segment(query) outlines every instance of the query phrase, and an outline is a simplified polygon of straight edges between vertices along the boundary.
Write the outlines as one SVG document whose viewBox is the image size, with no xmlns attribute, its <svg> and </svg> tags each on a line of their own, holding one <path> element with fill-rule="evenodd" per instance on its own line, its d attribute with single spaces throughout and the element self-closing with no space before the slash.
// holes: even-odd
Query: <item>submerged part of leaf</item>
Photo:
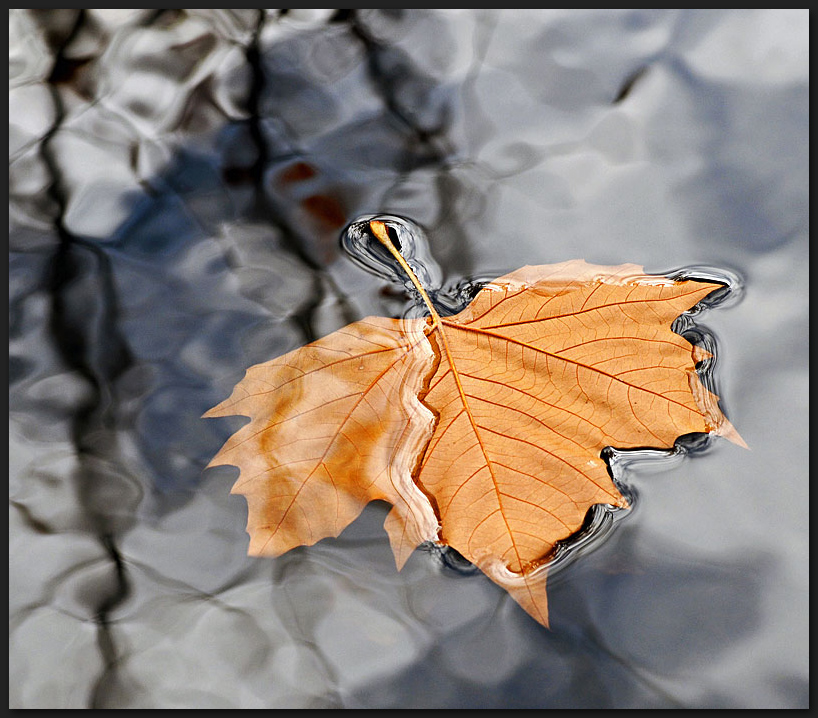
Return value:
<svg viewBox="0 0 818 718">
<path fill-rule="evenodd" d="M 434 416 L 417 398 L 436 358 L 423 332 L 426 322 L 372 317 L 350 325 L 311 344 L 266 363 L 251 367 L 228 399 L 206 413 L 206 417 L 245 415 L 252 420 L 232 436 L 209 465 L 238 465 L 241 474 L 232 491 L 247 496 L 250 554 L 277 556 L 298 545 L 310 545 L 322 539 L 339 535 L 370 501 L 381 499 L 394 505 L 385 522 L 399 569 L 418 544 L 437 537 L 438 520 L 427 498 L 411 478 L 420 455 L 434 430 Z"/>
</svg>

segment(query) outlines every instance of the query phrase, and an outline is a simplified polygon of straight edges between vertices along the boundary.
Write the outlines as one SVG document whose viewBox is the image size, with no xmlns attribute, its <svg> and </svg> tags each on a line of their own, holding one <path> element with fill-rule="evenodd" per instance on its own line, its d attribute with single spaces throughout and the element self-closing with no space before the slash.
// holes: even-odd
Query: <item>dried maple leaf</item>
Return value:
<svg viewBox="0 0 818 718">
<path fill-rule="evenodd" d="M 743 446 L 743 441 L 718 408 L 718 398 L 702 385 L 694 365 L 707 354 L 670 329 L 673 320 L 723 285 L 648 275 L 635 265 L 600 267 L 580 261 L 525 267 L 486 284 L 463 312 L 442 318 L 389 235 L 401 228 L 399 220 L 382 218 L 353 224 L 347 231 L 367 234 L 385 246 L 415 286 L 430 315 L 419 319 L 366 318 L 275 360 L 251 368 L 229 398 L 204 416 L 247 415 L 252 420 L 229 439 L 210 465 L 233 464 L 241 469 L 233 491 L 247 496 L 251 555 L 275 555 L 340 533 L 371 500 L 382 499 L 394 505 L 385 524 L 399 569 L 417 545 L 428 540 L 451 546 L 506 590 L 533 618 L 548 626 L 545 581 L 548 561 L 556 544 L 578 531 L 593 504 L 627 507 L 600 455 L 604 448 L 671 447 L 679 436 L 696 432 L 720 434 Z"/>
</svg>

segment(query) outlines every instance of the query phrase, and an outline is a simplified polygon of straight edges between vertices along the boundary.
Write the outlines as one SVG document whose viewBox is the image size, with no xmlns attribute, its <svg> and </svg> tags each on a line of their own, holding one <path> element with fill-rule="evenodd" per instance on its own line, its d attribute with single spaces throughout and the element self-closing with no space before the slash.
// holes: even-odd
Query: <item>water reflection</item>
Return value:
<svg viewBox="0 0 818 718">
<path fill-rule="evenodd" d="M 144 10 L 11 10 L 9 51 L 10 381 L 10 706 L 23 708 L 373 706 L 735 707 L 807 705 L 806 513 L 808 164 L 808 17 L 796 11 L 232 11 Z M 197 418 L 226 394 L 245 369 L 367 314 L 400 314 L 407 302 L 338 254 L 339 230 L 359 214 L 386 212 L 412 217 L 424 226 L 447 292 L 464 293 L 515 266 L 581 257 L 595 263 L 641 262 L 650 271 L 696 266 L 724 268 L 748 279 L 741 303 L 707 314 L 718 340 L 720 390 L 754 452 L 751 460 L 712 446 L 674 483 L 639 484 L 645 507 L 598 549 L 560 574 L 553 599 L 564 618 L 551 634 L 536 626 L 482 576 L 451 572 L 422 551 L 397 575 L 382 531 L 383 507 L 374 506 L 340 538 L 272 562 L 247 559 L 243 499 L 227 496 L 234 472 L 201 470 L 234 425 Z M 787 470 L 771 501 L 768 480 Z"/>
</svg>

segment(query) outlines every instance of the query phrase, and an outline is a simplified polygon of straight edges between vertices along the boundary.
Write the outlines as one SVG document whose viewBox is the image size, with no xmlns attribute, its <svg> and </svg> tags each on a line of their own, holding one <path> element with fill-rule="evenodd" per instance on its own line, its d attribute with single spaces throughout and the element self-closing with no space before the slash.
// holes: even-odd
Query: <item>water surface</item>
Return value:
<svg viewBox="0 0 818 718">
<path fill-rule="evenodd" d="M 10 15 L 10 256 L 10 708 L 368 707 L 801 708 L 808 707 L 808 10 L 298 11 L 11 10 Z M 424 226 L 444 285 L 490 278 L 521 266 L 581 258 L 597 264 L 638 263 L 649 272 L 714 270 L 736 279 L 734 298 L 697 316 L 716 352 L 713 379 L 722 407 L 752 450 L 721 440 L 674 457 L 633 456 L 620 467 L 637 507 L 549 583 L 552 631 L 539 626 L 487 578 L 431 548 L 417 551 L 398 574 L 382 525 L 388 506 L 374 503 L 342 536 L 273 560 L 247 558 L 244 498 L 228 494 L 236 469 L 203 469 L 241 419 L 201 420 L 201 413 L 227 396 L 245 370 L 369 314 L 398 315 L 407 308 L 405 291 L 361 269 L 340 250 L 339 232 L 354 216 L 386 212 L 410 217 Z"/>
</svg>

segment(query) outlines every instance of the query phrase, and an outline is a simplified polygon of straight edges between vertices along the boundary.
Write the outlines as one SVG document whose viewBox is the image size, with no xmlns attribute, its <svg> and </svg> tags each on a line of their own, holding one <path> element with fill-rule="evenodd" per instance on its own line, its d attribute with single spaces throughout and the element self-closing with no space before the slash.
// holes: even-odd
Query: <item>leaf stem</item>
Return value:
<svg viewBox="0 0 818 718">
<path fill-rule="evenodd" d="M 441 319 L 425 289 L 415 274 L 388 235 L 387 228 L 384 222 L 377 220 L 373 220 L 369 222 L 369 227 L 372 233 L 391 254 L 405 272 L 417 290 L 428 309 L 432 319 L 432 328 L 437 327 L 440 323 Z"/>
</svg>

